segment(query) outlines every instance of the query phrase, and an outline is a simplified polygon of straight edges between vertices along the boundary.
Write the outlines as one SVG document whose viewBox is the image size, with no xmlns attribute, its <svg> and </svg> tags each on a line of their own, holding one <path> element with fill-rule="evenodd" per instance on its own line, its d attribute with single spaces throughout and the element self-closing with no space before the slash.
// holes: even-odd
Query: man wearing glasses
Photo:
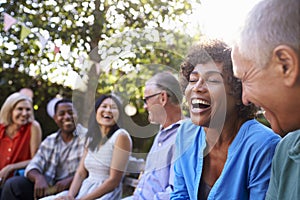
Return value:
<svg viewBox="0 0 300 200">
<path fill-rule="evenodd" d="M 180 125 L 182 117 L 181 106 L 182 98 L 182 94 L 179 83 L 171 73 L 165 72 L 157 74 L 147 81 L 145 85 L 144 96 L 144 108 L 148 111 L 149 115 L 148 119 L 151 124 L 160 124 L 160 129 L 154 140 L 154 141 L 146 160 L 145 170 L 140 179 L 137 187 L 132 197 L 125 198 L 128 199 L 140 200 L 149 199 L 169 199 L 169 195 L 173 188 L 173 182 L 174 174 L 173 169 L 176 133 L 177 130 Z"/>
</svg>

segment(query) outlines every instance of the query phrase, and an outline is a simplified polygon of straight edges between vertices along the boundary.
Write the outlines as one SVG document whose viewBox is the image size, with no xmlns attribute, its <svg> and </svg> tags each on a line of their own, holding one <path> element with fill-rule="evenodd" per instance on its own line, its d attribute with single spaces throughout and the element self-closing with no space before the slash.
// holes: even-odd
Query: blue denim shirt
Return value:
<svg viewBox="0 0 300 200">
<path fill-rule="evenodd" d="M 269 182 L 270 177 L 271 163 L 277 143 L 280 141 L 280 137 L 270 129 L 255 120 L 249 120 L 244 123 L 231 144 L 228 150 L 228 156 L 221 174 L 213 186 L 208 196 L 208 200 L 246 200 L 250 199 L 255 200 L 264 200 Z M 206 146 L 205 130 L 200 126 L 196 126 L 189 119 L 185 122 L 183 122 L 178 131 L 176 142 L 176 157 L 178 158 L 175 163 L 175 171 L 174 190 L 171 195 L 171 200 L 184 199 L 188 199 L 197 200 L 198 190 L 201 177 L 203 164 L 203 151 Z"/>
</svg>

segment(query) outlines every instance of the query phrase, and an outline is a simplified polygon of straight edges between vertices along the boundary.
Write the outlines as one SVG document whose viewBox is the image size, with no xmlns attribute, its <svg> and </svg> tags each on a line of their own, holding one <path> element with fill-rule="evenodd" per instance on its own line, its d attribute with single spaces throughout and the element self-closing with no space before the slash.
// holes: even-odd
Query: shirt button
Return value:
<svg viewBox="0 0 300 200">
<path fill-rule="evenodd" d="M 158 143 L 159 148 L 162 144 L 163 143 Z"/>
<path fill-rule="evenodd" d="M 10 157 L 7 157 L 7 160 L 10 160 Z"/>
<path fill-rule="evenodd" d="M 138 188 L 138 191 L 141 192 L 142 190 L 142 188 Z"/>
<path fill-rule="evenodd" d="M 13 150 L 10 148 L 8 148 L 8 152 L 11 152 Z"/>
</svg>

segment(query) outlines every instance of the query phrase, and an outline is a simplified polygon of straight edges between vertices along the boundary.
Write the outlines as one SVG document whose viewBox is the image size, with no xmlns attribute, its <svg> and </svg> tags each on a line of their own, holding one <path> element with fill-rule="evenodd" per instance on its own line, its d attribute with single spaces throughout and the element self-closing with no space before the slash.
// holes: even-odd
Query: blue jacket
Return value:
<svg viewBox="0 0 300 200">
<path fill-rule="evenodd" d="M 270 177 L 271 162 L 274 154 L 275 148 L 280 139 L 273 131 L 255 120 L 249 120 L 243 124 L 228 150 L 228 155 L 222 173 L 213 186 L 209 194 L 208 199 L 231 200 L 245 200 L 249 199 L 258 200 L 263 200 L 265 197 Z M 203 162 L 203 151 L 206 145 L 204 128 L 194 125 L 190 120 L 186 120 L 178 130 L 176 142 L 176 160 L 174 169 L 175 171 L 174 190 L 171 195 L 171 200 L 184 199 L 197 199 L 198 189 L 201 177 Z"/>
</svg>

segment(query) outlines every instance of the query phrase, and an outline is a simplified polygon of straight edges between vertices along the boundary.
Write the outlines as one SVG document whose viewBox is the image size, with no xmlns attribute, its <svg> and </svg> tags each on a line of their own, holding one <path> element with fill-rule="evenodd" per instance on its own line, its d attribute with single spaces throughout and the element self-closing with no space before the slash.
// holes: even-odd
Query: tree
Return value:
<svg viewBox="0 0 300 200">
<path fill-rule="evenodd" d="M 78 59 L 82 56 L 87 57 L 87 54 L 97 47 L 99 41 L 104 41 L 108 39 L 114 34 L 118 34 L 128 30 L 160 28 L 163 32 L 166 26 L 170 29 L 183 28 L 181 17 L 191 13 L 191 5 L 184 0 L 162 1 L 153 0 L 149 1 L 130 1 L 108 0 L 95 1 L 69 0 L 48 0 L 44 1 L 34 0 L 12 0 L 1 4 L 0 12 L 5 12 L 17 19 L 20 22 L 7 32 L 3 32 L 3 24 L 1 24 L 1 49 L 0 51 L 2 67 L 14 66 L 20 70 L 29 73 L 33 67 L 34 73 L 47 79 L 49 75 L 54 73 L 60 67 L 67 68 L 66 72 L 73 70 L 80 73 L 80 66 Z M 21 42 L 20 36 L 23 25 L 31 29 L 31 33 Z M 40 45 L 39 35 L 49 40 L 44 49 Z M 61 52 L 54 56 L 54 45 L 60 47 Z M 100 61 L 99 57 L 93 58 L 93 60 Z M 55 60 L 57 65 L 52 64 Z"/>
<path fill-rule="evenodd" d="M 110 0 L 93 0 L 89 1 L 79 0 L 15 0 L 7 1 L 0 1 L 0 12 L 8 14 L 19 21 L 14 25 L 7 32 L 3 31 L 3 23 L 0 24 L 0 53 L 2 70 L 13 68 L 30 75 L 34 78 L 71 86 L 74 90 L 73 96 L 78 102 L 82 114 L 81 121 L 86 124 L 95 96 L 99 94 L 114 91 L 118 93 L 130 103 L 139 108 L 138 114 L 144 114 L 140 100 L 143 82 L 151 76 L 154 71 L 149 71 L 149 66 L 153 65 L 152 69 L 171 69 L 176 71 L 187 48 L 193 40 L 189 35 L 185 34 L 184 30 L 188 25 L 187 16 L 193 13 L 191 3 L 184 0 L 134 0 L 130 1 Z M 25 27 L 30 29 L 31 33 L 21 41 L 20 34 Z M 43 47 L 43 39 L 49 40 Z M 60 51 L 54 52 L 55 47 L 59 47 Z M 91 65 L 84 61 L 92 61 Z M 99 67 L 101 72 L 99 75 Z"/>
</svg>

